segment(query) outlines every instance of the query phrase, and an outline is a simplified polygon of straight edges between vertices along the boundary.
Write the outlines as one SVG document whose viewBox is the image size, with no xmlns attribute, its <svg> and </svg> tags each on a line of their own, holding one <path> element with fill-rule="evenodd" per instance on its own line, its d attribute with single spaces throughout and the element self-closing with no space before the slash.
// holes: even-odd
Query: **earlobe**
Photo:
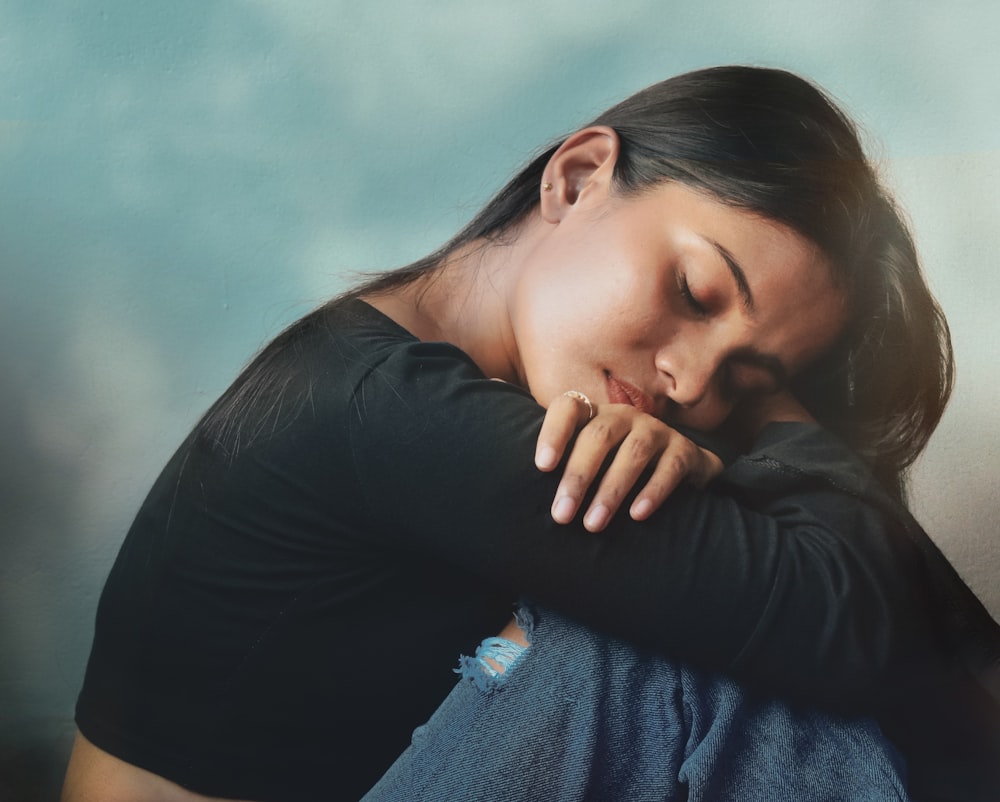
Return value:
<svg viewBox="0 0 1000 802">
<path fill-rule="evenodd" d="M 540 208 L 543 219 L 556 224 L 582 198 L 589 193 L 600 191 L 606 192 L 610 189 L 613 172 L 620 148 L 618 135 L 612 128 L 605 126 L 592 126 L 576 132 L 566 139 L 549 160 L 542 177 Z"/>
</svg>

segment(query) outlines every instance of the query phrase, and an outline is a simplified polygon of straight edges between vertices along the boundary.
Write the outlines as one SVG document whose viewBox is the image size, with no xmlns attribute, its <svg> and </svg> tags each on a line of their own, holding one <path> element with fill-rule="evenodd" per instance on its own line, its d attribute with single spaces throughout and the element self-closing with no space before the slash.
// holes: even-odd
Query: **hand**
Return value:
<svg viewBox="0 0 1000 802">
<path fill-rule="evenodd" d="M 614 459 L 601 479 L 593 499 L 583 519 L 584 525 L 591 533 L 603 530 L 647 467 L 652 467 L 653 474 L 636 496 L 629 510 L 632 519 L 643 520 L 653 513 L 684 479 L 701 487 L 721 472 L 723 465 L 718 457 L 695 444 L 659 420 L 626 404 L 597 405 L 594 416 L 590 421 L 587 404 L 569 396 L 559 396 L 549 405 L 538 439 L 535 461 L 541 471 L 551 471 L 556 468 L 576 430 L 583 426 L 571 452 L 552 507 L 552 518 L 559 523 L 568 523 L 574 518 L 588 489 L 593 484 L 606 457 L 617 448 Z"/>
</svg>

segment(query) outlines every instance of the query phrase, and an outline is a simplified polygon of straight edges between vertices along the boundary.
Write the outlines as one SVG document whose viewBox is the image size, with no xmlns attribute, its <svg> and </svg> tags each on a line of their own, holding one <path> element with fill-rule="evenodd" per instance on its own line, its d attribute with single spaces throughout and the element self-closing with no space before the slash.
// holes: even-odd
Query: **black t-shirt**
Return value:
<svg viewBox="0 0 1000 802">
<path fill-rule="evenodd" d="M 911 519 L 888 500 L 849 451 L 815 425 L 775 424 L 705 492 L 682 486 L 656 515 L 641 523 L 620 514 L 602 535 L 554 523 L 548 513 L 559 476 L 534 470 L 534 446 L 543 412 L 524 391 L 486 378 L 464 353 L 448 344 L 421 342 L 367 304 L 353 299 L 309 316 L 272 364 L 282 376 L 280 391 L 247 398 L 239 439 L 219 445 L 217 431 L 198 426 L 169 462 L 141 508 L 109 577 L 99 605 L 94 645 L 76 715 L 82 733 L 104 750 L 203 794 L 267 800 L 357 799 L 383 773 L 454 684 L 456 657 L 504 625 L 516 597 L 526 596 L 612 634 L 705 668 L 725 671 L 762 690 L 844 709 L 863 709 L 911 694 L 938 677 L 958 635 L 976 640 L 979 664 L 997 660 L 993 623 Z"/>
</svg>

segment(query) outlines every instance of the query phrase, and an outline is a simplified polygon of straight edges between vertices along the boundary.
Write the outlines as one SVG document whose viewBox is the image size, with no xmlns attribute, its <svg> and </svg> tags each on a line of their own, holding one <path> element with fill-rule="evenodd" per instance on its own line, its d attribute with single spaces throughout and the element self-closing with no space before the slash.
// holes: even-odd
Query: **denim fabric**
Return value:
<svg viewBox="0 0 1000 802">
<path fill-rule="evenodd" d="M 414 730 L 411 744 L 363 802 L 542 800 L 546 802 L 637 802 L 675 800 L 722 802 L 852 800 L 907 800 L 901 760 L 873 721 L 840 719 L 814 712 L 794 710 L 779 702 L 754 700 L 728 679 L 705 675 L 639 652 L 624 643 L 597 634 L 547 610 L 521 608 L 520 619 L 532 645 L 519 656 L 506 655 L 507 673 L 497 674 L 483 670 L 480 659 L 463 658 L 462 679 L 428 723 Z"/>
</svg>

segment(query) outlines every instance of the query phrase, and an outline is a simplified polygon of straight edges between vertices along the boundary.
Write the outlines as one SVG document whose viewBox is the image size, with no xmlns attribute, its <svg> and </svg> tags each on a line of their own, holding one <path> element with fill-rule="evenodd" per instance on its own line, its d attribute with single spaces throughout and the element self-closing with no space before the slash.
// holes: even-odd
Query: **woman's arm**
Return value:
<svg viewBox="0 0 1000 802">
<path fill-rule="evenodd" d="M 569 449 L 552 509 L 553 519 L 560 523 L 570 523 L 589 490 L 593 493 L 581 522 L 591 532 L 601 531 L 630 492 L 634 495 L 628 512 L 634 520 L 644 520 L 659 508 L 682 480 L 702 488 L 723 470 L 723 458 L 661 421 L 627 404 L 595 404 L 578 393 L 568 392 L 554 400 L 546 410 L 536 446 L 535 464 L 541 471 L 555 470 Z M 787 387 L 780 392 L 756 395 L 742 400 L 719 434 L 688 432 L 692 436 L 711 439 L 715 447 L 734 457 L 736 448 L 748 450 L 766 425 L 777 422 L 817 423 L 812 416 Z"/>
<path fill-rule="evenodd" d="M 415 344 L 369 373 L 355 392 L 365 403 L 351 420 L 351 439 L 358 481 L 385 545 L 432 555 L 569 614 L 597 628 L 704 667 L 731 672 L 767 688 L 826 701 L 861 701 L 910 682 L 902 667 L 930 649 L 920 563 L 900 523 L 874 500 L 879 496 L 862 465 L 836 440 L 814 425 L 784 424 L 768 427 L 751 453 L 735 461 L 708 490 L 679 486 L 668 503 L 644 522 L 618 515 L 598 537 L 579 524 L 559 525 L 549 515 L 559 476 L 524 469 L 532 461 L 543 412 L 518 389 L 480 378 L 474 369 L 425 344 Z"/>
</svg>

